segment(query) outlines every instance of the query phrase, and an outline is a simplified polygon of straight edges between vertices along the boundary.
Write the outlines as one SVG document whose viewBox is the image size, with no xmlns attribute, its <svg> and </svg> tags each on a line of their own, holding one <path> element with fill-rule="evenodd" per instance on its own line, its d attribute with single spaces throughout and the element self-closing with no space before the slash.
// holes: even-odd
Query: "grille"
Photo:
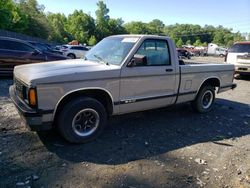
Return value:
<svg viewBox="0 0 250 188">
<path fill-rule="evenodd" d="M 26 88 L 20 81 L 15 78 L 14 80 L 15 90 L 17 95 L 22 99 L 24 99 L 24 98 L 26 94 Z"/>
</svg>

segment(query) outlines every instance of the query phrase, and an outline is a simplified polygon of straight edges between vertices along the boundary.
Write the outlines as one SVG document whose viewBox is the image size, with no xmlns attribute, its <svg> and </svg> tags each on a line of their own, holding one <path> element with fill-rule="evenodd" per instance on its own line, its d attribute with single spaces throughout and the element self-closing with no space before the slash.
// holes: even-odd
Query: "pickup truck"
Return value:
<svg viewBox="0 0 250 188">
<path fill-rule="evenodd" d="M 175 45 L 171 39 L 165 36 L 143 35 L 118 35 L 105 38 L 101 41 L 87 53 L 84 59 L 71 60 L 16 66 L 14 70 L 14 85 L 10 87 L 9 91 L 11 99 L 17 108 L 22 118 L 31 129 L 38 131 L 54 128 L 58 129 L 61 135 L 68 141 L 72 143 L 83 143 L 95 139 L 103 130 L 109 116 L 117 115 L 139 111 L 163 107 L 186 102 L 191 102 L 193 109 L 200 113 L 205 113 L 211 111 L 215 97 L 215 92 L 221 92 L 236 88 L 236 84 L 233 83 L 234 75 L 234 65 L 226 64 L 189 64 L 185 65 L 183 61 L 178 59 Z"/>
</svg>

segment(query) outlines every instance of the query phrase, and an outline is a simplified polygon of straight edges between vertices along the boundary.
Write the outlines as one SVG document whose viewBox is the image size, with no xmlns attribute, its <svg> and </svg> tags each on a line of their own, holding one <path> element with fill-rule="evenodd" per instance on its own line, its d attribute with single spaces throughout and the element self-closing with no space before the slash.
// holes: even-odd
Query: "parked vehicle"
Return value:
<svg viewBox="0 0 250 188">
<path fill-rule="evenodd" d="M 220 47 L 216 44 L 210 43 L 208 44 L 207 53 L 209 55 L 213 55 L 222 57 L 226 57 L 225 56 L 227 52 L 227 49 L 222 47 Z"/>
<path fill-rule="evenodd" d="M 191 57 L 191 56 L 190 52 L 185 49 L 181 48 L 177 48 L 177 51 L 179 59 L 181 59 L 185 58 L 190 59 Z"/>
<path fill-rule="evenodd" d="M 227 63 L 234 64 L 235 66 L 235 71 L 241 75 L 250 75 L 250 42 L 236 42 L 228 51 L 228 52 L 225 57 L 225 62 Z"/>
<path fill-rule="evenodd" d="M 233 82 L 234 74 L 234 65 L 226 64 L 200 64 L 184 65 L 182 60 L 178 60 L 177 53 L 175 45 L 170 38 L 162 36 L 134 35 L 119 35 L 105 38 L 89 51 L 85 59 L 71 60 L 64 61 L 64 63 L 57 63 L 53 62 L 36 65 L 27 65 L 15 67 L 14 74 L 14 85 L 10 87 L 10 96 L 17 108 L 23 118 L 32 130 L 42 130 L 51 129 L 54 124 L 63 137 L 68 141 L 74 143 L 81 143 L 89 141 L 97 137 L 103 130 L 107 121 L 108 116 L 128 113 L 162 107 L 185 102 L 191 102 L 195 111 L 202 113 L 208 112 L 212 109 L 215 97 L 215 90 L 219 93 L 237 87 Z"/>
<path fill-rule="evenodd" d="M 28 41 L 29 43 L 41 51 L 46 52 L 55 53 L 60 55 L 64 55 L 62 54 L 64 53 L 58 50 L 55 50 L 49 47 L 47 44 L 34 41 Z"/>
<path fill-rule="evenodd" d="M 61 50 L 65 56 L 66 56 L 72 59 L 81 58 L 83 58 L 88 51 L 89 49 L 87 47 L 79 45 L 63 45 Z"/>
<path fill-rule="evenodd" d="M 66 57 L 59 55 L 43 51 L 43 52 L 39 50 L 30 44 L 24 41 L 17 39 L 10 38 L 4 37 L 0 37 L 0 75 L 11 75 L 15 66 L 18 65 L 34 63 L 42 62 L 46 61 L 50 61 L 63 60 L 67 59 Z"/>
</svg>

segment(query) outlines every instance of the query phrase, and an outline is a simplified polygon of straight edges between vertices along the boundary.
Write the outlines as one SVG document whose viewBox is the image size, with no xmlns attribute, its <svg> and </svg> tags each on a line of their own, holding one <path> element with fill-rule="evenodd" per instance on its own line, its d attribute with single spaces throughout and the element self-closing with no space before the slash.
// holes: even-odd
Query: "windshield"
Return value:
<svg viewBox="0 0 250 188">
<path fill-rule="evenodd" d="M 137 37 L 109 37 L 111 38 L 106 38 L 104 39 L 100 42 L 87 53 L 85 57 L 86 59 L 103 63 L 116 65 L 120 65 L 122 62 L 139 38 Z"/>
</svg>

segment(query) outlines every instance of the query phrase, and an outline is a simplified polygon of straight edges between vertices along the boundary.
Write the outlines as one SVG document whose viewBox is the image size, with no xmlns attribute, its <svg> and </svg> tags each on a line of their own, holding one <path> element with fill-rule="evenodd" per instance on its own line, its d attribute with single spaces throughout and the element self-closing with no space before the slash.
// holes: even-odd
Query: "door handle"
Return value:
<svg viewBox="0 0 250 188">
<path fill-rule="evenodd" d="M 174 70 L 172 69 L 167 69 L 164 71 L 168 72 L 172 72 Z"/>
</svg>

